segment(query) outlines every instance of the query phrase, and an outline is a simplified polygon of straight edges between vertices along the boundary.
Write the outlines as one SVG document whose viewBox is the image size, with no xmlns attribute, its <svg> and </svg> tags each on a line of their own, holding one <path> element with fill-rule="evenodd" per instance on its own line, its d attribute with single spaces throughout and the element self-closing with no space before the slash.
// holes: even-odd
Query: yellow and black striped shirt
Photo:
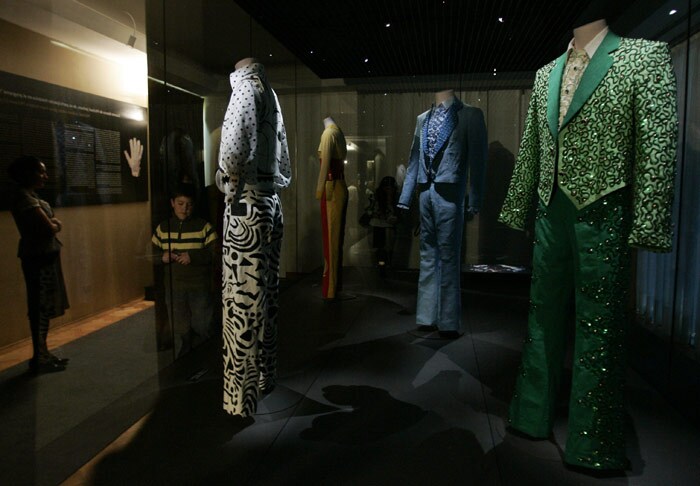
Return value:
<svg viewBox="0 0 700 486">
<path fill-rule="evenodd" d="M 167 264 L 166 278 L 169 278 L 168 273 L 172 273 L 172 283 L 180 288 L 208 288 L 211 277 L 211 266 L 213 258 L 213 243 L 217 238 L 217 234 L 214 228 L 202 218 L 190 218 L 183 220 L 173 217 L 161 223 L 156 229 L 152 237 L 152 242 L 160 257 L 165 252 L 188 253 L 190 260 L 189 266 L 176 263 Z M 158 257 L 159 262 L 163 261 Z"/>
</svg>

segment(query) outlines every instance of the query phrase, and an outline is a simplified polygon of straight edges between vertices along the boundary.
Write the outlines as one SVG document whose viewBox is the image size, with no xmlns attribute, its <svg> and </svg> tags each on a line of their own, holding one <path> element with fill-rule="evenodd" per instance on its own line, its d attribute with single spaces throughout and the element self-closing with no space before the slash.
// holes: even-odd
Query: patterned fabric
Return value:
<svg viewBox="0 0 700 486">
<path fill-rule="evenodd" d="M 227 205 L 225 215 L 223 262 L 223 346 L 224 381 L 223 409 L 230 414 L 249 416 L 255 412 L 260 394 L 271 391 L 275 384 L 277 363 L 277 320 L 279 309 L 279 266 L 283 227 L 282 209 L 279 197 L 273 190 L 262 191 L 246 186 L 241 193 L 242 215 L 232 214 L 235 206 Z"/>
<path fill-rule="evenodd" d="M 255 63 L 234 71 L 231 76 L 233 91 L 223 126 L 219 166 L 222 175 L 217 177 L 217 185 L 226 195 L 222 267 L 223 273 L 224 394 L 223 407 L 226 412 L 247 417 L 255 412 L 259 394 L 271 390 L 275 383 L 279 260 L 282 236 L 282 208 L 277 191 L 290 184 L 291 172 L 285 128 L 277 97 L 266 81 L 262 65 Z"/>
<path fill-rule="evenodd" d="M 509 425 L 533 437 L 546 438 L 550 436 L 555 418 L 557 399 L 568 335 L 566 323 L 570 321 L 569 303 L 575 294 L 575 340 L 565 459 L 567 463 L 597 469 L 622 469 L 626 467 L 624 432 L 624 348 L 630 249 L 626 242 L 630 220 L 624 216 L 630 212 L 631 190 L 625 189 L 612 194 L 579 211 L 561 191 L 556 192 L 547 208 L 541 201 L 537 212 L 527 339 L 524 344 L 522 362 L 509 412 Z"/>
<path fill-rule="evenodd" d="M 562 81 L 560 96 L 559 127 L 560 126 L 567 112 L 582 76 L 590 60 L 585 50 L 572 49 L 569 53 Z"/>
<path fill-rule="evenodd" d="M 464 198 L 468 187 L 469 207 L 479 208 L 481 204 L 486 162 L 488 151 L 488 142 L 483 112 L 478 108 L 466 104 L 455 98 L 451 107 L 456 112 L 452 131 L 448 132 L 451 122 L 443 124 L 443 129 L 436 146 L 436 158 L 439 162 L 433 166 L 435 174 L 433 182 L 439 183 L 456 184 Z M 430 161 L 425 152 L 427 146 L 426 139 L 426 124 L 430 114 L 430 109 L 417 117 L 407 166 L 406 175 L 397 206 L 408 208 L 418 185 L 430 182 L 428 178 L 429 168 L 426 164 Z M 444 136 L 446 141 L 441 142 Z"/>
<path fill-rule="evenodd" d="M 30 324 L 35 321 L 41 323 L 43 338 L 48 331 L 49 320 L 63 315 L 69 307 L 69 303 L 64 280 L 59 251 L 47 255 L 22 259 L 22 267 L 27 288 L 27 301 Z"/>
<path fill-rule="evenodd" d="M 210 289 L 211 269 L 213 258 L 213 243 L 218 237 L 214 228 L 202 218 L 192 217 L 182 221 L 175 216 L 158 225 L 152 237 L 152 243 L 161 257 L 163 252 L 187 252 L 191 261 L 189 265 L 184 265 L 173 263 L 166 265 L 165 281 L 169 282 L 171 278 L 174 285 L 181 289 Z"/>
<path fill-rule="evenodd" d="M 499 220 L 521 230 L 537 193 L 540 200 L 536 218 L 530 312 L 521 370 L 509 413 L 511 426 L 537 438 L 550 436 L 565 344 L 571 293 L 575 295 L 576 328 L 568 434 L 565 457 L 568 464 L 601 470 L 626 468 L 624 433 L 624 327 L 629 281 L 630 245 L 665 251 L 671 248 L 670 213 L 673 191 L 677 125 L 675 83 L 668 46 L 660 42 L 626 39 L 608 33 L 587 67 L 559 126 L 561 85 L 566 54 L 537 72 L 524 133 L 511 184 Z"/>
<path fill-rule="evenodd" d="M 437 143 L 439 132 L 447 116 L 448 110 L 443 104 L 439 104 L 433 111 L 429 117 L 427 125 L 427 132 L 426 139 L 427 143 L 426 154 L 429 158 L 433 159 L 436 152 L 435 148 Z"/>
<path fill-rule="evenodd" d="M 286 133 L 277 96 L 267 82 L 263 66 L 257 62 L 233 71 L 230 76 L 231 85 L 233 90 L 223 123 L 219 159 L 219 166 L 222 176 L 216 179 L 220 190 L 225 193 L 227 202 L 234 202 L 244 183 L 255 184 L 262 182 L 272 181 L 277 189 L 287 187 L 291 180 L 291 170 Z"/>
<path fill-rule="evenodd" d="M 423 145 L 423 152 L 427 158 L 426 163 L 426 169 L 428 173 L 428 180 L 434 180 L 436 175 L 437 167 L 435 160 L 436 156 L 450 137 L 458 122 L 457 113 L 460 107 L 456 100 L 446 109 L 442 103 L 437 108 L 433 108 L 428 114 L 427 119 L 423 125 L 422 141 Z"/>
<path fill-rule="evenodd" d="M 668 44 L 638 39 L 621 38 L 610 32 L 588 64 L 559 130 L 558 125 L 560 89 L 565 55 L 542 68 L 537 72 L 518 157 L 508 193 L 500 217 L 501 221 L 514 228 L 523 229 L 528 213 L 532 210 L 536 195 L 548 206 L 556 182 L 577 208 L 582 209 L 607 195 L 624 187 L 633 187 L 632 226 L 628 241 L 630 245 L 655 251 L 670 251 L 672 242 L 671 221 L 678 125 L 675 81 Z"/>
<path fill-rule="evenodd" d="M 159 225 L 151 238 L 158 257 L 157 262 L 162 262 L 163 252 L 187 253 L 191 262 L 185 265 L 172 261 L 165 265 L 164 282 L 167 289 L 172 283 L 172 288 L 165 292 L 166 306 L 174 339 L 175 356 L 182 356 L 209 338 L 211 334 L 214 308 L 211 286 L 213 255 L 213 245 L 217 237 L 216 230 L 203 218 L 191 217 L 182 220 L 174 216 Z"/>
</svg>

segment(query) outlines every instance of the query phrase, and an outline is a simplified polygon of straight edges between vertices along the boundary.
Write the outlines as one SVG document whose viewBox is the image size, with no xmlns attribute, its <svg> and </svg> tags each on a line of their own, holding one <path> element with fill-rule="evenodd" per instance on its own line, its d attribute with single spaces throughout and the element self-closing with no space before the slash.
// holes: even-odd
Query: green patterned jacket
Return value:
<svg viewBox="0 0 700 486">
<path fill-rule="evenodd" d="M 579 210 L 603 197 L 624 187 L 631 186 L 633 214 L 632 227 L 628 242 L 633 246 L 654 251 L 670 251 L 672 245 L 671 212 L 673 199 L 678 126 L 675 77 L 667 44 L 648 40 L 622 38 L 609 32 L 594 55 L 584 73 L 560 128 L 558 127 L 560 88 L 567 53 L 537 71 L 515 169 L 499 220 L 515 229 L 524 229 L 526 218 L 535 200 L 535 190 L 545 206 L 549 204 L 555 181 Z"/>
</svg>

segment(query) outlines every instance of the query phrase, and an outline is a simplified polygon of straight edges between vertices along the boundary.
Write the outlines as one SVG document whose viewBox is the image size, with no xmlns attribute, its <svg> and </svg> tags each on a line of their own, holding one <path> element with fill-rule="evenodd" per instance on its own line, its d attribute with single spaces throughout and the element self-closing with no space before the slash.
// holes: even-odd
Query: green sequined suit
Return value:
<svg viewBox="0 0 700 486">
<path fill-rule="evenodd" d="M 625 467 L 623 384 L 624 364 L 624 333 L 631 246 L 656 251 L 669 251 L 672 243 L 671 218 L 677 137 L 677 113 L 674 76 L 668 46 L 664 43 L 624 38 L 608 33 L 585 71 L 561 126 L 558 119 L 561 81 L 566 54 L 537 71 L 518 159 L 499 220 L 517 229 L 524 229 L 527 214 L 537 205 L 528 334 L 509 418 L 511 426 L 533 437 L 549 437 L 552 428 L 556 395 L 562 370 L 572 292 L 575 306 L 575 339 L 567 441 L 564 460 L 569 464 L 597 469 L 620 469 Z"/>
</svg>

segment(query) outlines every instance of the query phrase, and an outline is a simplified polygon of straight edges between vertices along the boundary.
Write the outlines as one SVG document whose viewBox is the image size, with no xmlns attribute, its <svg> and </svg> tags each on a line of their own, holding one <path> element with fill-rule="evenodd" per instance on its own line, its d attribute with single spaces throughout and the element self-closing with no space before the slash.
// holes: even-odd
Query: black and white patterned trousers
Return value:
<svg viewBox="0 0 700 486">
<path fill-rule="evenodd" d="M 274 388 L 276 376 L 277 320 L 279 305 L 279 266 L 283 227 L 283 216 L 279 196 L 271 189 L 256 189 L 246 186 L 239 203 L 227 204 L 224 219 L 223 258 L 223 342 L 224 386 L 223 409 L 233 415 L 250 416 L 255 412 L 259 395 Z"/>
</svg>

